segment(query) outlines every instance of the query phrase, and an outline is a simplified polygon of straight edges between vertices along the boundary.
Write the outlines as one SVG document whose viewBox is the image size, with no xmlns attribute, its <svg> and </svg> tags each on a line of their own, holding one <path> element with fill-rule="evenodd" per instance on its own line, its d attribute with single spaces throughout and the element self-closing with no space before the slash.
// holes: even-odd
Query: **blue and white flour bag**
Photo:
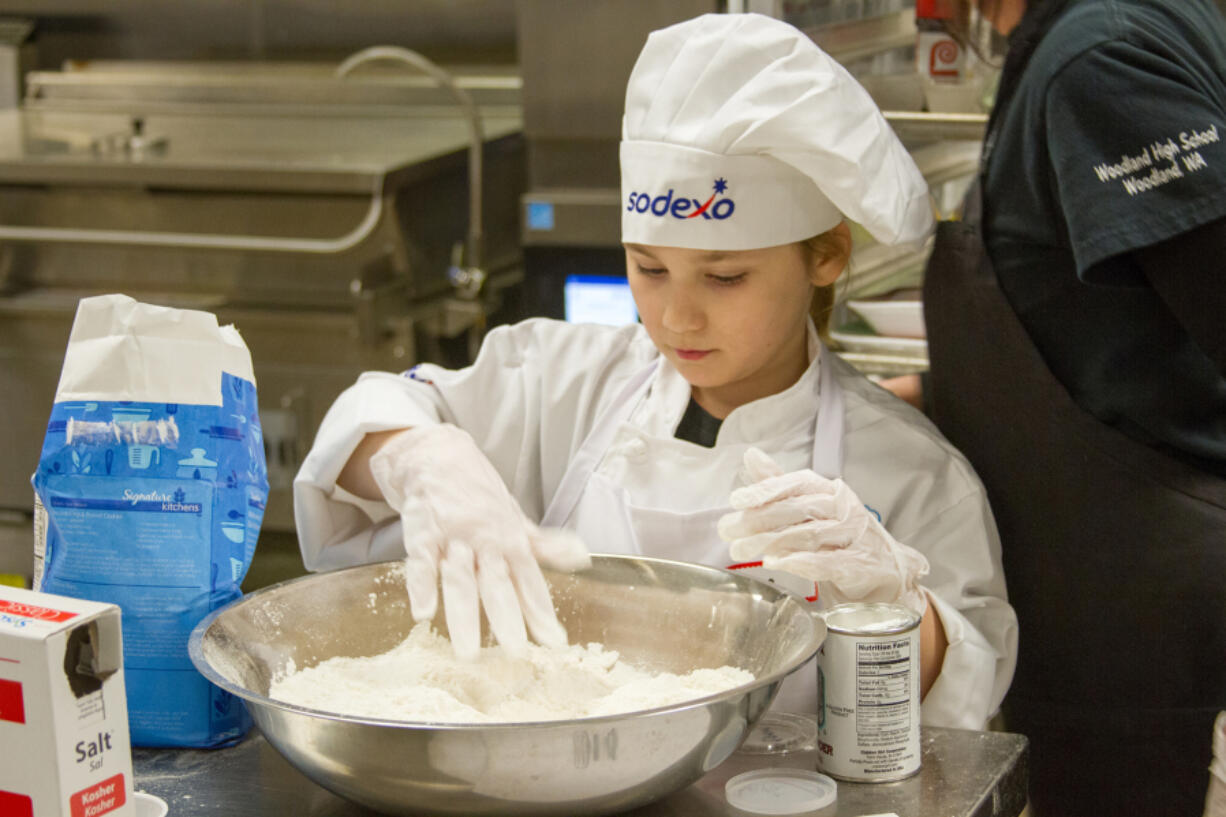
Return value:
<svg viewBox="0 0 1226 817">
<path fill-rule="evenodd" d="M 251 355 L 234 326 L 220 326 L 212 313 L 149 305 L 118 294 L 81 299 L 74 321 L 33 487 L 35 491 L 35 590 L 116 604 L 122 609 L 122 635 L 131 738 L 134 745 L 209 747 L 235 742 L 251 728 L 250 717 L 241 702 L 204 680 L 188 659 L 187 642 L 192 629 L 209 612 L 241 596 L 240 586 L 253 556 L 269 491 Z"/>
</svg>

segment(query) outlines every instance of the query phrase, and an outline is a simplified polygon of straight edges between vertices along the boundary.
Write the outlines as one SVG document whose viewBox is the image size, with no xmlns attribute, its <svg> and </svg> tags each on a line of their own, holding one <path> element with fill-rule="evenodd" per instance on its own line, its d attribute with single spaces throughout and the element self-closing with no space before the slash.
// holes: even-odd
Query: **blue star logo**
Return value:
<svg viewBox="0 0 1226 817">
<path fill-rule="evenodd" d="M 717 178 L 714 183 L 714 190 L 716 194 L 724 193 L 727 188 L 727 181 L 723 178 Z"/>
</svg>

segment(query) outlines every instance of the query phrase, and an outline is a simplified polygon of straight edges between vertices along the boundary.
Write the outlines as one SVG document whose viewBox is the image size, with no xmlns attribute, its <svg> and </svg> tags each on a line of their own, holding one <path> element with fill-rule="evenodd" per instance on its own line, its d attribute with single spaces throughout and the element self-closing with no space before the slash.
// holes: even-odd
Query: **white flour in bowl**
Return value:
<svg viewBox="0 0 1226 817">
<path fill-rule="evenodd" d="M 497 647 L 484 647 L 478 660 L 468 663 L 455 659 L 450 642 L 426 623 L 416 625 L 403 643 L 381 655 L 357 658 L 337 657 L 298 671 L 293 667 L 272 682 L 268 697 L 287 703 L 348 716 L 410 721 L 457 723 L 566 720 L 639 711 L 700 698 L 751 682 L 755 676 L 746 670 L 730 666 L 695 670 L 684 675 L 648 672 L 621 662 L 619 654 L 597 643 L 554 650 L 530 643 L 525 658 L 513 659 Z"/>
</svg>

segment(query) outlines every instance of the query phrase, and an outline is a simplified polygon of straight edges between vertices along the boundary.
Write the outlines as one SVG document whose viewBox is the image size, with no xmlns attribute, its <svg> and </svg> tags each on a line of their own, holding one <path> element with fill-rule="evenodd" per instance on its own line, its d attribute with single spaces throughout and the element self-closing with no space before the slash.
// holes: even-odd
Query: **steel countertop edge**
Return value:
<svg viewBox="0 0 1226 817">
<path fill-rule="evenodd" d="M 208 814 L 241 817 L 269 817 L 292 814 L 296 817 L 373 817 L 378 813 L 336 796 L 303 776 L 266 742 L 256 729 L 235 746 L 209 750 L 137 748 L 133 750 L 134 788 L 163 798 L 169 806 L 168 817 L 203 817 Z M 814 817 L 855 817 L 893 812 L 900 817 L 1016 817 L 1026 805 L 1028 742 L 1024 736 L 1011 733 L 924 727 L 922 731 L 922 765 L 919 774 L 901 781 L 872 784 L 839 783 L 838 801 L 828 808 L 808 813 Z M 817 759 L 815 750 L 776 755 L 736 754 L 690 786 L 653 803 L 624 813 L 636 817 L 692 817 L 715 815 L 742 817 L 746 814 L 725 802 L 724 783 L 738 773 L 773 766 L 815 769 Z"/>
</svg>

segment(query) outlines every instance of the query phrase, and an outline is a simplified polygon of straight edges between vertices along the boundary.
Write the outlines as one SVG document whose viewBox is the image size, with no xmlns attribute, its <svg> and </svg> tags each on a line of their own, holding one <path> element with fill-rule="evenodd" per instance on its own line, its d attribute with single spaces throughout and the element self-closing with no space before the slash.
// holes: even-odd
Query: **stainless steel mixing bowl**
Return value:
<svg viewBox="0 0 1226 817">
<path fill-rule="evenodd" d="M 594 556 L 592 568 L 575 574 L 548 574 L 555 602 L 572 643 L 599 642 L 643 668 L 680 673 L 731 663 L 755 674 L 754 682 L 718 694 L 662 708 L 599 718 L 508 724 L 442 724 L 357 718 L 285 704 L 266 697 L 271 679 L 288 666 L 305 668 L 335 656 L 365 656 L 383 653 L 402 641 L 412 626 L 400 562 L 390 562 L 307 576 L 263 589 L 214 612 L 195 628 L 188 643 L 191 661 L 207 679 L 244 700 L 266 739 L 308 778 L 343 797 L 391 814 L 602 814 L 634 808 L 686 786 L 728 758 L 770 703 L 784 677 L 814 656 L 825 635 L 825 626 L 797 597 L 729 571 L 675 562 L 623 556 Z"/>
</svg>

